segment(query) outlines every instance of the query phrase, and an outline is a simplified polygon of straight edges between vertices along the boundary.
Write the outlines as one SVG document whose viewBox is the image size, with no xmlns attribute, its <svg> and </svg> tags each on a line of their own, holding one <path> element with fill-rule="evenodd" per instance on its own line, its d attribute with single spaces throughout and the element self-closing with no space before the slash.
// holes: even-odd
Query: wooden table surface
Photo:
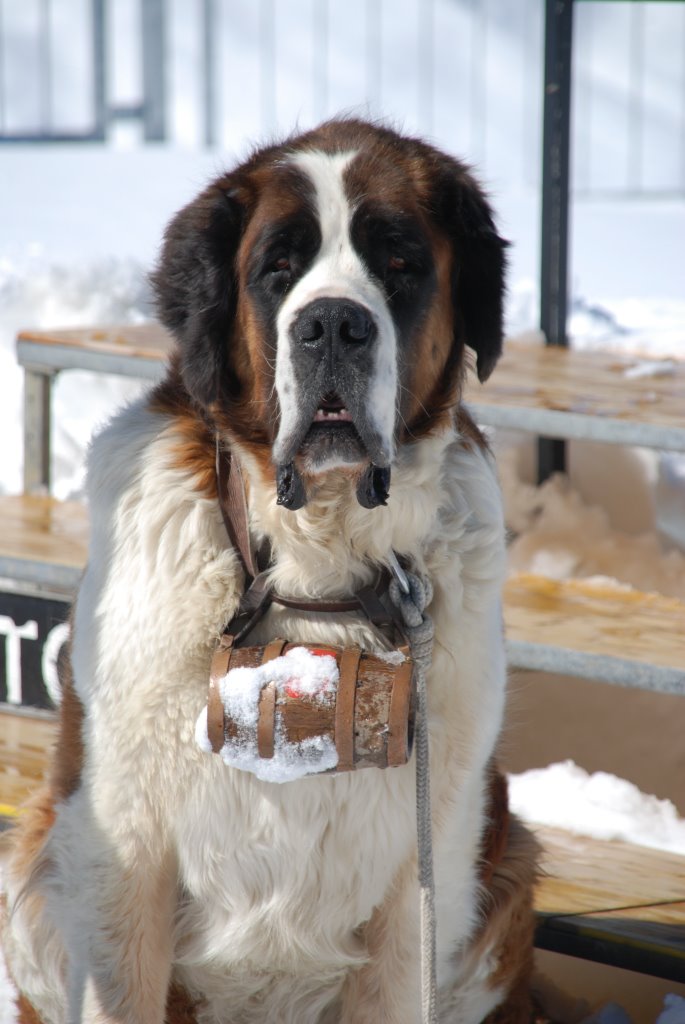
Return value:
<svg viewBox="0 0 685 1024">
<path fill-rule="evenodd" d="M 55 738 L 56 726 L 54 719 L 0 711 L 0 816 L 13 819 L 18 809 L 36 789 L 47 772 L 50 751 Z"/>
<path fill-rule="evenodd" d="M 75 501 L 63 502 L 44 496 L 20 495 L 16 496 L 0 496 L 0 559 L 24 560 L 70 567 L 81 571 L 86 562 L 88 538 L 88 516 L 84 504 Z"/>
<path fill-rule="evenodd" d="M 465 396 L 481 422 L 559 436 L 578 437 L 685 450 L 685 362 L 653 360 L 608 353 L 579 351 L 509 342 L 493 375 L 483 386 L 469 373 Z M 137 325 L 123 325 L 53 330 L 23 330 L 17 338 L 19 362 L 27 368 L 45 365 L 53 348 L 56 366 L 74 366 L 80 350 L 84 358 L 103 357 L 131 365 L 136 359 L 146 362 L 166 359 L 174 343 L 167 331 L 155 322 Z M 64 350 L 69 356 L 65 365 L 57 350 Z"/>
<path fill-rule="evenodd" d="M 482 386 L 469 374 L 465 395 L 479 422 L 559 437 L 578 438 L 672 449 L 685 451 L 685 361 L 651 360 L 619 354 L 509 343 L 491 378 Z"/>
<path fill-rule="evenodd" d="M 162 361 L 168 356 L 173 347 L 173 340 L 168 331 L 156 321 L 142 324 L 130 325 L 99 326 L 91 328 L 82 328 L 46 330 L 22 330 L 16 339 L 23 353 L 30 353 L 32 347 L 44 346 L 63 347 L 81 351 L 116 356 L 126 356 L 132 358 L 155 359 Z"/>
<path fill-rule="evenodd" d="M 681 668 L 685 674 L 685 602 L 654 593 L 645 593 L 610 582 L 594 582 L 583 579 L 555 580 L 538 575 L 521 573 L 510 578 L 505 585 L 505 620 L 508 637 L 528 643 L 543 643 L 582 652 L 594 652 L 653 665 Z"/>
<path fill-rule="evenodd" d="M 533 829 L 543 845 L 542 876 L 537 887 L 536 908 L 541 913 L 557 916 L 584 914 L 620 914 L 640 908 L 651 908 L 648 912 L 661 918 L 659 907 L 679 907 L 685 900 L 685 856 L 618 841 L 596 839 L 545 826 L 533 825 Z"/>
<path fill-rule="evenodd" d="M 541 826 L 532 826 L 543 846 L 542 876 L 537 887 L 535 904 L 539 919 L 536 943 L 543 948 L 681 982 L 685 979 L 685 856 L 618 841 L 600 840 Z"/>
</svg>

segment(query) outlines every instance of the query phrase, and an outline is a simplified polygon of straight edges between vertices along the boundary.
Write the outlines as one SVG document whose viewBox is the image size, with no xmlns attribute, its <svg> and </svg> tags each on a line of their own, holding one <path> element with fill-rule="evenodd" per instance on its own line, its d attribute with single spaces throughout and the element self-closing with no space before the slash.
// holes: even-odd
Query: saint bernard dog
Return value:
<svg viewBox="0 0 685 1024">
<path fill-rule="evenodd" d="M 492 454 L 459 399 L 467 362 L 473 358 L 481 382 L 493 371 L 501 349 L 505 250 L 483 193 L 466 166 L 423 142 L 376 124 L 342 118 L 258 151 L 213 183 L 172 220 L 153 279 L 160 319 L 178 343 L 164 382 L 115 417 L 91 444 L 87 485 L 91 519 L 89 559 L 74 608 L 71 649 L 51 778 L 17 826 L 5 868 L 4 955 L 19 992 L 19 1020 L 36 1024 L 417 1024 L 421 1017 L 420 940 L 414 765 L 321 774 L 277 785 L 230 766 L 195 743 L 195 724 L 206 704 L 209 667 L 216 642 L 246 589 L 242 563 L 228 537 L 218 500 L 217 450 L 232 451 L 242 466 L 252 546 L 268 550 L 267 575 L 276 594 L 341 602 L 395 561 L 430 581 L 435 638 L 427 680 L 436 911 L 439 1020 L 461 1024 L 529 1022 L 536 844 L 506 809 L 506 790 L 492 760 L 505 705 L 505 662 L 500 594 L 506 564 L 502 506 Z M 279 637 L 378 648 L 379 636 L 362 614 L 309 610 L 273 603 L 253 632 L 252 643 Z"/>
</svg>

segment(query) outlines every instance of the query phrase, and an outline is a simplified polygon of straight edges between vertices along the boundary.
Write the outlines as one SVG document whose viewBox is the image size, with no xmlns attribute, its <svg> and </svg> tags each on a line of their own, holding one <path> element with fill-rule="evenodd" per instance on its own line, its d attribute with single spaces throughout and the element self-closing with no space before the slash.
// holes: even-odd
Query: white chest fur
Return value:
<svg viewBox="0 0 685 1024">
<path fill-rule="evenodd" d="M 205 700 L 212 640 L 234 609 L 242 584 L 215 504 L 197 497 L 190 482 L 181 480 L 164 455 L 173 441 L 173 422 L 164 436 L 143 408 L 133 408 L 128 450 L 125 421 L 100 437 L 90 486 L 98 528 L 96 559 L 91 563 L 77 607 L 75 684 L 89 711 L 90 740 L 99 757 L 87 764 L 95 819 L 114 844 L 125 841 L 126 829 L 143 828 L 151 846 L 172 851 L 180 880 L 174 956 L 178 975 L 190 989 L 212 994 L 218 1008 L 225 1000 L 252 998 L 258 978 L 308 975 L 338 984 L 345 968 L 366 956 L 361 929 L 415 859 L 414 766 L 306 779 L 278 786 L 230 768 L 193 745 L 193 724 Z M 436 644 L 429 682 L 434 805 L 443 813 L 436 835 L 436 876 L 461 925 L 449 929 L 447 955 L 474 924 L 475 903 L 474 863 L 482 825 L 481 777 L 500 726 L 504 689 L 499 594 L 503 564 L 503 530 L 498 488 L 490 460 L 482 451 L 465 449 L 454 435 L 428 440 L 405 452 L 396 468 L 388 508 L 362 510 L 350 495 L 322 488 L 317 500 L 296 515 L 276 508 L 271 496 L 252 486 L 250 513 L 254 531 L 269 535 L 276 558 L 274 584 L 283 594 L 341 596 L 372 577 L 371 563 L 384 562 L 392 547 L 433 579 Z M 259 625 L 254 641 L 280 635 L 306 641 L 375 643 L 367 625 L 350 615 L 337 619 L 276 610 Z M 144 786 L 136 808 L 117 782 L 116 767 L 126 757 Z M 126 673 L 111 637 L 119 631 L 129 645 Z M 149 581 L 144 597 L 130 605 L 143 580 Z M 155 721 L 155 729 L 142 736 L 141 723 Z"/>
</svg>

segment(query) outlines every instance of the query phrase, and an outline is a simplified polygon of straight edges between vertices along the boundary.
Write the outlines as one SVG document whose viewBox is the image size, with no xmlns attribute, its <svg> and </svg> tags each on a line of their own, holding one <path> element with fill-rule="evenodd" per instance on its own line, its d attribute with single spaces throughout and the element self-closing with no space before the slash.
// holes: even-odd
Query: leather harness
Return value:
<svg viewBox="0 0 685 1024">
<path fill-rule="evenodd" d="M 387 594 L 391 576 L 387 569 L 382 568 L 374 584 L 361 587 L 350 599 L 335 601 L 294 599 L 277 594 L 268 580 L 268 572 L 260 565 L 268 565 L 268 558 L 255 557 L 250 537 L 246 488 L 240 463 L 235 453 L 216 441 L 216 469 L 218 501 L 228 537 L 245 573 L 246 587 L 236 613 L 226 626 L 213 662 L 213 675 L 219 660 L 224 675 L 230 660 L 230 649 L 238 645 L 259 621 L 272 603 L 299 610 L 320 613 L 362 612 L 378 630 L 392 629 L 404 648 L 408 643 L 401 617 L 388 610 L 381 598 Z M 479 876 L 482 884 L 488 887 L 506 852 L 510 823 L 507 779 L 497 768 L 493 758 L 486 769 L 488 791 L 487 795 L 488 813 L 482 837 Z M 347 693 L 350 699 L 340 701 L 340 714 L 344 716 L 350 712 L 358 666 L 348 658 L 340 667 L 339 697 Z M 269 756 L 272 731 L 266 728 L 258 738 L 259 756 Z M 278 657 L 283 650 L 285 641 L 273 640 L 264 651 L 264 660 Z M 208 725 L 223 712 L 219 703 L 210 700 L 208 711 Z M 340 731 L 352 733 L 350 728 Z"/>
<path fill-rule="evenodd" d="M 374 583 L 361 587 L 349 599 L 334 601 L 320 599 L 310 600 L 282 596 L 276 593 L 269 582 L 267 569 L 260 566 L 268 564 L 268 558 L 255 557 L 250 537 L 246 491 L 241 465 L 235 453 L 217 443 L 216 466 L 218 501 L 227 533 L 245 574 L 246 587 L 237 612 L 224 629 L 224 635 L 231 634 L 234 645 L 238 645 L 263 616 L 271 603 L 302 611 L 337 614 L 349 612 L 362 612 L 378 630 L 392 629 L 403 646 L 408 643 L 403 623 L 399 614 L 387 608 L 381 599 L 387 592 L 392 576 L 386 568 L 381 569 Z"/>
</svg>

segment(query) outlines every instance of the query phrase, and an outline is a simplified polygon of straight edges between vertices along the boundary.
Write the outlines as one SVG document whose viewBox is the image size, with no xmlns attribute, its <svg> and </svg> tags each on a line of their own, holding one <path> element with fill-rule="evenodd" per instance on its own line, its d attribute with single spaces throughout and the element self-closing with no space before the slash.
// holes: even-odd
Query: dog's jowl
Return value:
<svg viewBox="0 0 685 1024">
<path fill-rule="evenodd" d="M 66 1024 L 419 1024 L 422 1018 L 415 753 L 417 677 L 426 681 L 437 940 L 438 1015 L 442 1023 L 528 1023 L 535 844 L 507 809 L 506 788 L 493 760 L 506 696 L 500 596 L 505 556 L 501 501 L 491 452 L 459 400 L 468 360 L 484 382 L 500 355 L 505 255 L 486 197 L 465 165 L 416 139 L 358 120 L 338 120 L 261 150 L 214 182 L 172 220 L 153 277 L 159 318 L 176 340 L 166 380 L 115 417 L 90 446 L 88 476 L 91 535 L 88 566 L 74 608 L 70 664 L 51 779 L 24 815 L 11 840 L 2 946 L 27 1021 Z M 401 609 L 422 594 L 417 619 L 432 623 L 432 649 Z"/>
</svg>

